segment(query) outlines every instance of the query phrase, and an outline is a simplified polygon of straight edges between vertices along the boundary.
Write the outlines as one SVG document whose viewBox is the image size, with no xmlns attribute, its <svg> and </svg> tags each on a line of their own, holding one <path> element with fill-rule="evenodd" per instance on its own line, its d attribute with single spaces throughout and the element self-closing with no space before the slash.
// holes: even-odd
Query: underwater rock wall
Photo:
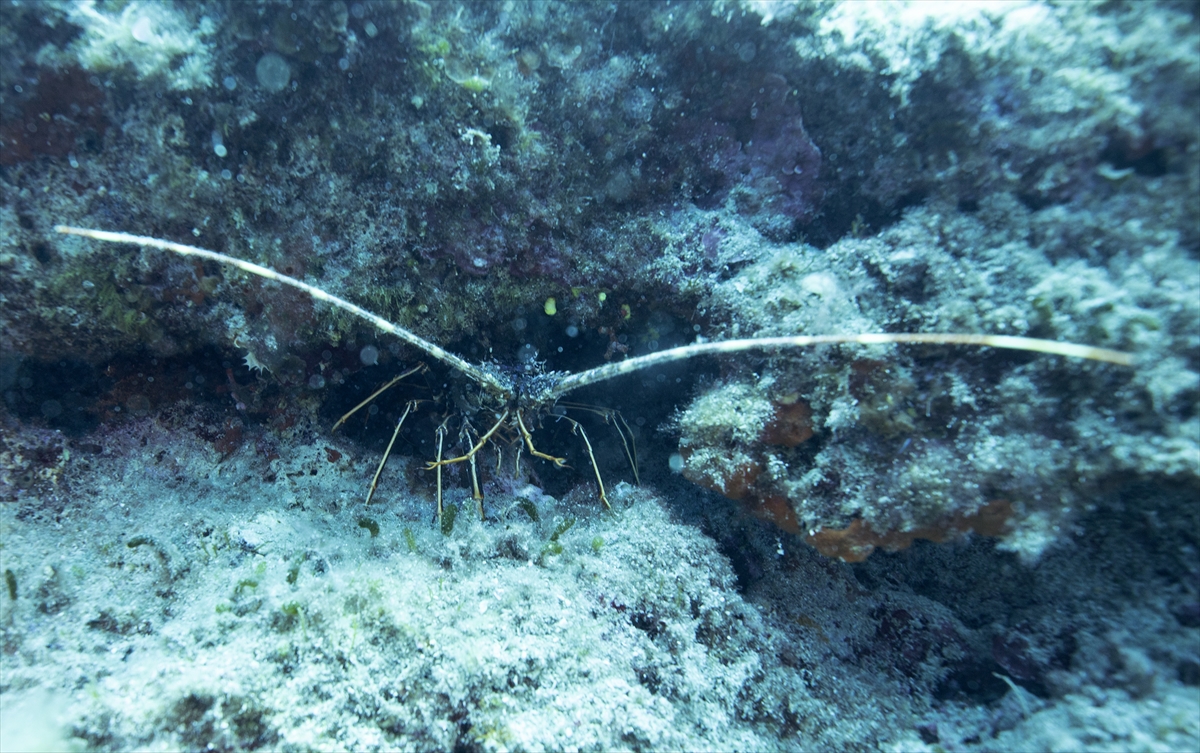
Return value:
<svg viewBox="0 0 1200 753">
<path fill-rule="evenodd" d="M 51 719 L 52 747 L 619 748 L 909 749 L 1195 748 L 1200 667 L 1195 496 L 1200 492 L 1200 31 L 1189 3 L 956 3 L 127 2 L 0 3 L 0 513 L 5 718 Z M 480 465 L 485 521 L 478 522 L 466 463 L 446 470 L 445 493 L 460 523 L 431 524 L 438 425 L 452 416 L 468 442 L 492 424 L 478 386 L 436 363 L 330 433 L 336 419 L 424 355 L 294 291 L 207 262 L 58 235 L 59 223 L 167 238 L 248 259 L 351 300 L 469 360 L 509 374 L 572 372 L 702 339 L 871 332 L 987 332 L 1076 342 L 1134 353 L 1134 368 L 1014 352 L 937 346 L 841 346 L 701 359 L 623 377 L 576 394 L 595 454 L 545 405 L 537 446 L 567 459 L 565 469 L 489 455 Z M 407 401 L 418 402 L 370 509 L 360 499 Z M 636 445 L 645 492 L 619 483 L 635 478 L 605 410 L 619 410 Z M 601 513 L 594 475 L 605 477 L 618 510 Z"/>
</svg>

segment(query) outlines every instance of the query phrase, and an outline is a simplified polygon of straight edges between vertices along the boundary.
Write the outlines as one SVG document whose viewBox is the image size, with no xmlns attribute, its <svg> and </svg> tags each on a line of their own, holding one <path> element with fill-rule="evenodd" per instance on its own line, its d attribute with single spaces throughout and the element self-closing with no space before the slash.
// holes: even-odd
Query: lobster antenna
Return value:
<svg viewBox="0 0 1200 753">
<path fill-rule="evenodd" d="M 363 308 L 314 286 L 266 267 L 217 252 L 149 237 L 60 225 L 56 225 L 55 232 L 81 236 L 112 243 L 125 243 L 168 251 L 187 256 L 195 256 L 238 268 L 251 274 L 296 288 L 319 300 L 326 302 L 369 322 L 381 330 L 397 337 L 408 344 L 459 370 L 480 384 L 503 394 L 511 394 L 511 386 L 504 384 L 494 375 L 466 361 L 460 357 Z"/>
<path fill-rule="evenodd" d="M 784 348 L 799 348 L 825 344 L 857 344 L 862 345 L 908 343 L 975 346 L 1001 348 L 1101 361 L 1126 366 L 1134 365 L 1134 355 L 1119 351 L 1071 343 L 1023 337 L 979 334 L 923 333 L 861 334 L 770 337 L 699 343 L 669 349 L 601 366 L 562 378 L 548 393 L 548 399 L 556 399 L 574 390 L 636 371 L 701 355 L 733 353 L 751 350 L 776 350 Z"/>
<path fill-rule="evenodd" d="M 544 399 L 553 401 L 574 390 L 647 368 L 700 356 L 758 350 L 810 347 L 825 344 L 891 344 L 906 343 L 992 347 L 1094 360 L 1125 366 L 1134 365 L 1134 355 L 1125 352 L 1071 343 L 1032 338 L 1000 335 L 940 333 L 869 333 L 842 335 L 795 336 L 741 339 L 686 345 L 609 364 L 564 377 L 544 395 Z M 511 395 L 513 388 L 491 373 L 383 318 L 335 295 L 269 268 L 217 252 L 149 237 L 61 225 L 56 225 L 56 232 L 81 236 L 112 243 L 125 243 L 203 258 L 234 267 L 254 275 L 293 287 L 369 322 L 377 327 L 460 371 L 480 384 L 506 395 Z"/>
</svg>

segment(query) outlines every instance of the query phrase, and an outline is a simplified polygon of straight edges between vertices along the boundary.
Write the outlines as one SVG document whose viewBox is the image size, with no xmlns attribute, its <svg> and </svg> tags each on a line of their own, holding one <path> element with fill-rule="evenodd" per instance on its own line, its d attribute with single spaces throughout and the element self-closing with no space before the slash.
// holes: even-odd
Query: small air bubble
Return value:
<svg viewBox="0 0 1200 753">
<path fill-rule="evenodd" d="M 361 349 L 359 354 L 360 360 L 364 365 L 371 366 L 378 364 L 379 349 L 372 345 L 367 345 Z"/>
<path fill-rule="evenodd" d="M 368 409 L 369 415 L 376 415 L 379 411 L 379 406 L 372 404 Z"/>
<path fill-rule="evenodd" d="M 324 388 L 326 384 L 325 378 L 319 374 L 313 374 L 308 381 L 308 387 L 315 390 Z"/>
<path fill-rule="evenodd" d="M 673 473 L 681 473 L 685 466 L 684 459 L 680 453 L 673 453 L 669 459 L 669 468 Z"/>
<path fill-rule="evenodd" d="M 574 325 L 570 325 L 565 329 L 565 333 L 572 338 L 579 336 L 579 328 Z"/>
<path fill-rule="evenodd" d="M 153 29 L 152 22 L 148 17 L 142 16 L 133 24 L 129 34 L 137 41 L 144 44 L 149 44 L 155 41 L 155 35 Z"/>
<path fill-rule="evenodd" d="M 221 170 L 221 176 L 223 180 L 232 180 L 233 176 L 232 172 L 228 169 Z"/>
<path fill-rule="evenodd" d="M 518 360 L 524 363 L 529 363 L 536 359 L 538 352 L 537 348 L 531 344 L 527 343 L 519 348 L 517 352 Z"/>
<path fill-rule="evenodd" d="M 225 89 L 229 91 L 235 90 L 237 86 L 237 81 L 234 76 L 230 75 L 225 77 L 222 83 Z"/>
<path fill-rule="evenodd" d="M 259 60 L 256 66 L 256 77 L 260 85 L 269 92 L 278 92 L 287 87 L 291 75 L 290 64 L 281 56 L 272 52 L 265 55 Z"/>
<path fill-rule="evenodd" d="M 514 330 L 518 332 L 522 331 L 526 328 L 527 324 L 527 320 L 522 317 L 518 317 L 512 321 L 512 326 Z"/>
<path fill-rule="evenodd" d="M 197 375 L 194 380 L 196 384 L 200 385 L 204 384 L 206 378 L 202 375 Z"/>
<path fill-rule="evenodd" d="M 348 70 L 350 66 L 350 62 L 347 58 L 343 57 L 338 60 L 338 66 L 340 70 L 344 71 Z"/>
</svg>

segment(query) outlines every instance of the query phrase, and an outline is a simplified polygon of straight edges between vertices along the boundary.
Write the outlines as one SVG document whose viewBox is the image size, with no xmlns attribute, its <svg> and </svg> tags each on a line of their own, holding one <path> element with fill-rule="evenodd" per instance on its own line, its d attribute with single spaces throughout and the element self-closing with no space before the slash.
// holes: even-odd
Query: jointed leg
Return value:
<svg viewBox="0 0 1200 753">
<path fill-rule="evenodd" d="M 600 498 L 607 510 L 612 508 L 608 502 L 601 476 L 590 443 L 580 424 L 576 421 L 564 416 L 559 416 L 572 424 L 574 432 L 580 435 L 583 439 L 598 483 Z M 518 427 L 530 452 L 536 457 L 550 461 L 560 468 L 565 467 L 565 459 L 548 455 L 537 450 L 533 445 L 531 433 L 524 424 L 522 414 L 518 410 L 517 415 Z"/>
<path fill-rule="evenodd" d="M 360 409 L 368 404 L 376 397 L 394 385 L 401 380 L 415 373 L 427 371 L 428 367 L 422 363 L 418 364 L 397 376 L 378 389 L 348 412 L 341 417 L 332 427 L 331 432 L 335 432 L 344 422 Z"/>
<path fill-rule="evenodd" d="M 444 460 L 440 458 L 440 453 L 437 461 L 427 463 L 426 469 L 431 469 L 472 459 L 477 452 L 484 446 L 499 429 L 503 425 L 509 414 L 509 410 L 505 410 L 499 419 L 478 441 L 468 452 L 461 456 Z"/>
<path fill-rule="evenodd" d="M 442 512 L 441 479 L 441 470 L 443 466 L 469 460 L 473 487 L 473 496 L 476 501 L 481 519 L 483 514 L 482 505 L 483 496 L 479 484 L 475 457 L 478 452 L 500 428 L 509 415 L 506 410 L 494 425 L 464 455 L 448 459 L 443 459 L 442 454 L 445 429 L 445 422 L 438 430 L 439 443 L 437 460 L 427 464 L 427 469 L 436 469 L 438 476 L 438 519 L 441 520 Z M 469 427 L 463 426 L 463 436 L 470 443 Z"/>
<path fill-rule="evenodd" d="M 445 421 L 435 430 L 438 442 L 437 449 L 437 461 L 434 467 L 436 467 L 436 482 L 437 520 L 439 527 L 441 526 L 443 511 L 442 476 L 442 459 L 445 434 Z"/>
<path fill-rule="evenodd" d="M 591 412 L 603 418 L 605 422 L 612 425 L 620 438 L 636 484 L 640 485 L 636 445 L 633 432 L 619 411 L 582 404 L 562 401 L 557 404 L 562 407 Z M 565 414 L 559 417 L 566 418 Z"/>
<path fill-rule="evenodd" d="M 623 417 L 618 411 L 612 412 L 620 426 L 614 421 L 614 426 L 621 438 L 627 458 L 630 464 L 635 480 L 635 484 L 640 486 L 640 480 L 635 439 L 632 431 Z M 626 442 L 626 435 L 628 435 L 628 442 Z"/>
<path fill-rule="evenodd" d="M 404 411 L 398 422 L 391 438 L 372 480 L 366 500 L 365 504 L 369 505 L 377 488 L 380 476 L 394 445 L 400 431 L 403 423 L 408 415 L 418 405 L 416 400 L 408 402 Z"/>
<path fill-rule="evenodd" d="M 479 485 L 476 461 L 476 450 L 470 453 L 468 459 L 470 468 L 473 492 L 473 497 L 476 501 L 479 515 L 481 520 L 483 519 L 483 510 L 482 505 L 483 495 Z M 460 433 L 460 438 L 464 440 L 469 445 L 472 441 L 470 436 L 471 430 L 469 423 L 465 422 Z"/>
<path fill-rule="evenodd" d="M 583 440 L 591 463 L 595 474 L 599 490 L 599 496 L 606 509 L 611 510 L 611 506 L 607 498 L 605 489 L 597 463 L 595 459 L 592 447 L 581 425 L 577 421 L 563 416 L 565 420 L 570 421 L 573 427 L 573 433 L 577 433 Z"/>
<path fill-rule="evenodd" d="M 531 433 L 525 425 L 523 421 L 522 413 L 519 409 L 517 412 L 517 421 L 520 432 L 528 449 L 533 456 L 546 460 L 551 461 L 556 467 L 561 468 L 565 467 L 565 458 L 555 457 L 538 451 L 533 445 Z"/>
</svg>

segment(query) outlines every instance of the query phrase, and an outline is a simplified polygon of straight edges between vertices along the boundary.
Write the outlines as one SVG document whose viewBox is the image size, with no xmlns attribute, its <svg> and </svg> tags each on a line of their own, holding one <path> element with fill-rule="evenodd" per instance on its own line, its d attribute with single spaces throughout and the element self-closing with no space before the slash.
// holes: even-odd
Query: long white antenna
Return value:
<svg viewBox="0 0 1200 753">
<path fill-rule="evenodd" d="M 825 344 L 892 344 L 905 343 L 978 346 L 1009 349 L 1101 361 L 1131 367 L 1135 360 L 1132 354 L 1114 350 L 1058 341 L 1001 335 L 938 333 L 870 333 L 864 334 L 800 336 L 741 339 L 686 345 L 602 366 L 564 377 L 540 398 L 553 401 L 574 390 L 636 371 L 697 356 L 760 350 L 809 347 Z M 462 372 L 480 384 L 494 390 L 507 398 L 513 396 L 513 386 L 501 381 L 499 377 L 389 321 L 350 302 L 296 279 L 259 265 L 205 249 L 143 236 L 58 225 L 55 231 L 116 243 L 125 243 L 208 259 L 299 289 L 316 299 L 329 303 L 365 320 Z"/>
<path fill-rule="evenodd" d="M 548 399 L 556 399 L 573 390 L 636 371 L 701 355 L 732 353 L 750 350 L 771 350 L 806 347 L 824 344 L 886 344 L 907 343 L 978 346 L 1019 350 L 1101 361 L 1131 367 L 1135 358 L 1129 353 L 1071 343 L 1021 337 L 980 334 L 922 333 L 866 334 L 799 336 L 741 339 L 693 344 L 657 352 L 598 367 L 562 378 L 549 392 Z"/>
<path fill-rule="evenodd" d="M 480 384 L 507 396 L 512 392 L 511 386 L 503 384 L 496 376 L 466 361 L 460 357 L 369 311 L 321 289 L 266 267 L 213 251 L 144 236 L 58 225 L 54 231 L 115 243 L 125 243 L 168 251 L 187 256 L 195 256 L 238 268 L 246 272 L 296 288 L 319 300 L 329 303 L 365 320 L 433 357 L 461 371 Z"/>
</svg>

